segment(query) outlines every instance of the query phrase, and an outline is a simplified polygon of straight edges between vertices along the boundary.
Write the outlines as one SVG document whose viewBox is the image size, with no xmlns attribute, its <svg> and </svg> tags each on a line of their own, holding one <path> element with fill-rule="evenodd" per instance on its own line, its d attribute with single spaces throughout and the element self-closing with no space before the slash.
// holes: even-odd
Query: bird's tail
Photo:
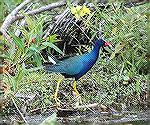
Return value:
<svg viewBox="0 0 150 125">
<path fill-rule="evenodd" d="M 43 68 L 45 71 L 50 73 L 51 72 L 61 72 L 61 68 L 56 64 L 48 63 L 44 63 L 43 66 Z"/>
</svg>

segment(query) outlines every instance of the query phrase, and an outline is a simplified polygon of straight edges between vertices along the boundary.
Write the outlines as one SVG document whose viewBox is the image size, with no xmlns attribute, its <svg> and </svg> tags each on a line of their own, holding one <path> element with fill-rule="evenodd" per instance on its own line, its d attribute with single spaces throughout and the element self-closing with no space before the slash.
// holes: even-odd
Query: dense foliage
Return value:
<svg viewBox="0 0 150 125">
<path fill-rule="evenodd" d="M 57 30 L 52 34 L 49 35 L 46 39 L 42 39 L 46 31 L 47 25 L 52 24 L 48 22 L 54 21 L 53 14 L 49 16 L 49 12 L 32 17 L 29 16 L 22 12 L 28 25 L 24 26 L 16 26 L 14 23 L 9 30 L 9 34 L 12 38 L 11 42 L 3 38 L 3 44 L 4 48 L 1 58 L 3 59 L 3 65 L 9 66 L 13 73 L 6 73 L 3 77 L 3 81 L 8 87 L 8 91 L 5 91 L 5 96 L 13 98 L 20 108 L 22 105 L 22 101 L 20 98 L 23 93 L 25 99 L 29 94 L 29 100 L 27 103 L 27 112 L 30 112 L 34 109 L 39 108 L 44 109 L 48 106 L 53 104 L 53 96 L 56 86 L 56 82 L 61 76 L 57 74 L 48 74 L 41 69 L 42 63 L 53 60 L 49 54 L 47 57 L 45 51 L 59 58 L 70 52 L 63 51 L 64 44 L 63 47 L 60 42 L 69 41 L 72 36 L 74 36 L 71 45 L 75 44 L 73 54 L 80 54 L 84 52 L 84 50 L 89 51 L 91 47 L 90 41 L 98 39 L 100 33 L 106 40 L 111 42 L 115 48 L 114 52 L 108 49 L 107 48 L 107 53 L 100 53 L 101 58 L 97 62 L 95 66 L 78 82 L 78 88 L 83 100 L 83 103 L 88 103 L 97 102 L 106 105 L 119 107 L 123 105 L 127 106 L 144 105 L 146 101 L 149 70 L 149 54 L 148 50 L 149 46 L 148 39 L 148 22 L 149 16 L 148 9 L 149 3 L 133 7 L 125 7 L 123 3 L 109 3 L 105 5 L 99 4 L 94 4 L 89 12 L 79 18 L 80 12 L 78 17 L 69 11 L 70 15 L 66 18 L 72 19 L 79 24 L 79 26 L 86 32 L 79 35 L 72 35 L 72 31 L 75 34 L 79 33 L 76 27 L 72 26 L 73 22 L 68 24 L 67 31 L 63 30 L 59 32 Z M 72 88 L 71 80 L 65 80 L 61 85 L 59 99 L 67 105 L 74 105 L 74 99 L 71 92 Z M 16 29 L 18 29 L 22 32 L 20 36 L 15 36 Z M 84 46 L 82 42 L 78 47 L 78 40 L 87 41 Z M 64 21 L 61 27 L 62 29 L 66 22 Z M 35 4 L 34 7 L 40 6 L 40 4 Z M 69 8 L 74 6 L 68 4 Z M 54 10 L 60 13 L 59 9 Z M 66 8 L 61 8 L 62 12 Z M 88 35 L 89 41 L 87 38 Z"/>
</svg>

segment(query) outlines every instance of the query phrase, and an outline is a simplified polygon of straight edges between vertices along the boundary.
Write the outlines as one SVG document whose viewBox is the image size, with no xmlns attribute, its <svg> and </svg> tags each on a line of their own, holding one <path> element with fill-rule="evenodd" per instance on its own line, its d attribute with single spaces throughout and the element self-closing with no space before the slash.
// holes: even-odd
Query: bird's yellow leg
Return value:
<svg viewBox="0 0 150 125">
<path fill-rule="evenodd" d="M 76 96 L 79 96 L 80 95 L 76 87 L 76 81 L 74 81 L 73 86 L 73 88 L 76 94 Z"/>
<path fill-rule="evenodd" d="M 81 104 L 82 104 L 81 96 L 80 95 L 76 87 L 76 81 L 74 81 L 73 86 L 74 92 L 75 92 L 77 97 L 77 101 L 75 105 L 77 107 Z"/>
<path fill-rule="evenodd" d="M 58 93 L 60 84 L 64 79 L 64 77 L 57 82 L 57 86 L 55 91 L 54 98 L 55 101 L 57 106 L 61 105 L 60 104 L 60 101 L 57 96 L 58 96 Z"/>
</svg>

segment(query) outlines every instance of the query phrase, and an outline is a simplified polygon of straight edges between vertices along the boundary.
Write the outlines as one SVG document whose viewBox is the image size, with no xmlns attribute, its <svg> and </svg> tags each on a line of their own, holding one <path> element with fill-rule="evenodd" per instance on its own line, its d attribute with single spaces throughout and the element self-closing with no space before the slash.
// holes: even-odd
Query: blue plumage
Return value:
<svg viewBox="0 0 150 125">
<path fill-rule="evenodd" d="M 46 64 L 44 67 L 45 70 L 49 72 L 56 72 L 60 73 L 66 77 L 66 78 L 71 77 L 75 78 L 75 80 L 77 80 L 81 77 L 87 72 L 91 69 L 91 67 L 95 64 L 97 59 L 98 59 L 100 47 L 105 46 L 109 46 L 108 42 L 103 41 L 105 40 L 99 39 L 101 40 L 96 40 L 95 43 L 93 50 L 90 52 L 82 55 L 71 57 L 67 59 L 65 59 L 56 63 L 57 64 L 49 65 L 51 64 Z"/>
</svg>

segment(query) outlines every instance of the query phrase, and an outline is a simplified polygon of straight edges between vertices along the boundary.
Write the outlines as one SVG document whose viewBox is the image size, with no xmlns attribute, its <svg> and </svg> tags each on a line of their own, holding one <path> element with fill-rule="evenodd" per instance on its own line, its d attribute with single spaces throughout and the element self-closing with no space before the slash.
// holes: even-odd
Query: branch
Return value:
<svg viewBox="0 0 150 125">
<path fill-rule="evenodd" d="M 15 8 L 6 18 L 4 22 L 1 27 L 1 31 L 6 38 L 9 39 L 10 38 L 8 34 L 7 35 L 7 31 L 9 27 L 15 20 L 16 14 L 26 5 L 32 1 L 30 0 L 25 0 L 25 1 Z"/>
<path fill-rule="evenodd" d="M 20 10 L 27 4 L 32 1 L 30 0 L 26 0 L 22 3 L 11 12 L 6 18 L 4 22 L 1 27 L 1 31 L 6 38 L 8 39 L 10 38 L 8 34 L 7 35 L 7 31 L 11 24 L 15 22 L 15 21 L 19 19 L 23 19 L 25 17 L 22 15 L 17 15 L 17 14 L 19 11 Z M 31 16 L 36 15 L 34 14 L 38 14 L 42 12 L 48 11 L 52 9 L 66 5 L 66 2 L 64 1 L 59 1 L 61 2 L 52 3 L 48 5 L 40 7 L 40 8 L 26 12 L 26 14 L 30 15 Z"/>
<path fill-rule="evenodd" d="M 62 20 L 67 16 L 69 12 L 69 8 L 67 8 L 63 13 L 59 15 L 57 21 L 54 23 L 57 24 L 50 27 L 49 28 L 43 38 L 43 39 L 47 39 L 46 38 L 50 33 L 51 30 L 55 31 L 55 30 Z"/>
<path fill-rule="evenodd" d="M 30 16 L 41 13 L 41 12 L 48 11 L 52 9 L 66 5 L 66 2 L 64 1 L 59 1 L 61 2 L 52 3 L 48 5 L 40 7 L 40 8 L 27 12 L 26 14 L 30 15 Z M 23 16 L 19 17 L 21 18 L 25 17 Z"/>
<path fill-rule="evenodd" d="M 51 26 L 51 24 L 49 27 L 46 32 L 46 33 L 43 38 L 44 40 L 51 32 L 51 34 L 54 33 L 56 29 L 59 25 L 69 13 L 69 7 L 67 8 L 66 9 L 62 14 L 58 15 L 55 17 L 56 21 L 54 24 L 54 25 Z M 71 3 L 74 5 L 76 5 L 82 0 L 74 0 L 76 1 L 72 0 L 71 1 Z M 72 2 L 73 2 L 74 3 L 72 3 Z"/>
<path fill-rule="evenodd" d="M 18 107 L 14 99 L 12 98 L 11 98 L 14 105 L 21 117 L 26 124 L 27 125 L 29 125 L 25 118 Z"/>
</svg>

